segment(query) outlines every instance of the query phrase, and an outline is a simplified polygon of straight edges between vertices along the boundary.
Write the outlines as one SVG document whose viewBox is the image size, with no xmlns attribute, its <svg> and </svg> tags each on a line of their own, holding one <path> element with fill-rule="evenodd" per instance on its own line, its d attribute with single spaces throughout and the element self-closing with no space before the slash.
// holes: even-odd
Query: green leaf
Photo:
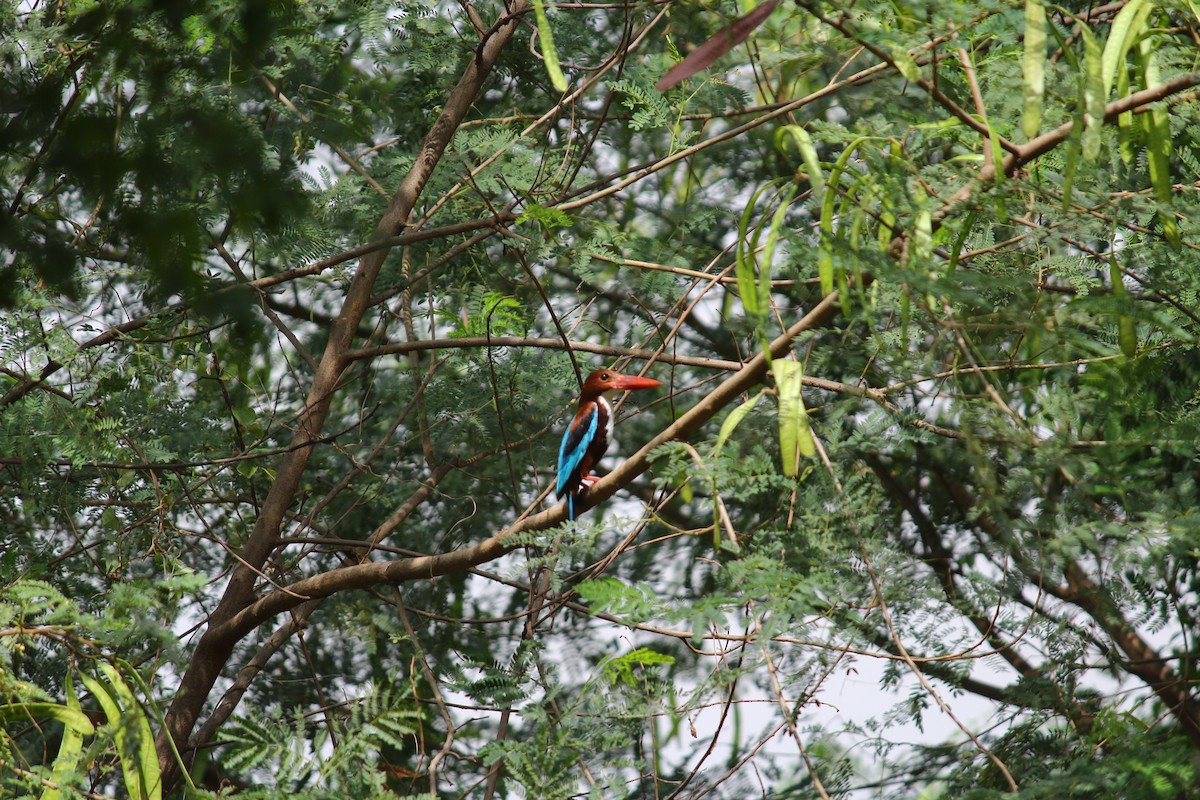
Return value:
<svg viewBox="0 0 1200 800">
<path fill-rule="evenodd" d="M 574 221 L 570 215 L 558 208 L 539 205 L 535 203 L 527 203 L 516 221 L 518 225 L 531 221 L 540 222 L 548 231 L 561 227 L 569 227 Z"/>
<path fill-rule="evenodd" d="M 554 88 L 560 92 L 565 92 L 568 88 L 568 84 L 560 66 L 552 31 L 544 7 L 544 0 L 533 0 L 540 49 L 543 55 L 545 68 Z"/>
<path fill-rule="evenodd" d="M 714 456 L 719 453 L 728 439 L 736 428 L 757 405 L 765 392 L 761 391 L 742 403 L 728 414 L 721 427 L 713 449 Z"/>
<path fill-rule="evenodd" d="M 1172 147 L 1168 109 L 1163 102 L 1150 105 L 1148 113 L 1141 114 L 1147 146 L 1147 159 L 1151 182 L 1157 200 L 1163 207 L 1158 210 L 1158 217 L 1165 237 L 1172 247 L 1178 248 L 1182 245 L 1177 223 L 1170 209 L 1173 193 L 1172 181 L 1169 164 Z M 1154 44 L 1147 38 L 1140 42 L 1141 63 L 1145 89 L 1157 86 L 1160 82 Z"/>
<path fill-rule="evenodd" d="M 1022 64 L 1024 80 L 1024 104 L 1022 125 L 1024 134 L 1027 140 L 1035 137 L 1040 129 L 1045 79 L 1046 39 L 1046 18 L 1043 0 L 1025 0 L 1025 26 L 1024 49 Z"/>
<path fill-rule="evenodd" d="M 1118 339 L 1121 350 L 1126 357 L 1133 358 L 1137 353 L 1138 346 L 1135 321 L 1129 314 L 1119 313 L 1118 318 Z M 1110 280 L 1114 297 L 1120 298 L 1127 296 L 1123 275 L 1121 271 L 1117 254 L 1113 253 L 1110 257 L 1109 265 L 1110 269 Z"/>
<path fill-rule="evenodd" d="M 815 455 L 815 443 L 812 436 L 802 398 L 802 364 L 788 359 L 776 359 L 772 366 L 779 397 L 779 431 L 783 474 L 792 478 L 798 474 L 799 456 L 811 457 Z"/>
<path fill-rule="evenodd" d="M 1085 49 L 1083 84 L 1084 108 L 1084 126 L 1081 143 L 1081 152 L 1085 161 L 1094 161 L 1099 157 L 1106 99 L 1102 71 L 1102 53 L 1099 41 L 1086 25 L 1080 25 L 1079 29 L 1083 38 Z"/>
<path fill-rule="evenodd" d="M 190 15 L 183 20 L 181 28 L 187 40 L 191 46 L 196 48 L 200 55 L 207 55 L 213 48 L 218 39 L 204 17 L 200 15 Z"/>
<path fill-rule="evenodd" d="M 675 664 L 675 657 L 661 653 L 644 647 L 640 647 L 621 656 L 615 657 L 603 664 L 604 673 L 613 681 L 619 681 L 632 687 L 640 684 L 634 673 L 634 667 L 649 667 Z"/>
<path fill-rule="evenodd" d="M 574 588 L 587 605 L 618 615 L 636 617 L 648 616 L 658 610 L 657 598 L 652 588 L 644 582 L 629 584 L 615 577 L 606 576 L 601 578 L 584 581 Z"/>
<path fill-rule="evenodd" d="M 1126 53 L 1133 45 L 1142 32 L 1149 14 L 1155 6 L 1147 0 L 1130 0 L 1121 9 L 1113 20 L 1103 51 L 1102 60 L 1102 76 L 1103 92 L 1105 99 L 1110 95 L 1118 70 L 1124 71 Z"/>
<path fill-rule="evenodd" d="M 919 83 L 922 77 L 920 69 L 913 57 L 908 50 L 898 45 L 892 47 L 890 50 L 892 57 L 897 69 L 905 79 L 913 83 Z"/>
<path fill-rule="evenodd" d="M 154 743 L 154 738 L 148 720 L 130 689 L 117 670 L 107 663 L 101 663 L 100 668 L 109 681 L 112 692 L 101 681 L 81 673 L 80 678 L 101 706 L 109 723 L 115 730 L 115 742 L 128 794 L 134 800 L 161 800 L 163 788 Z"/>
<path fill-rule="evenodd" d="M 60 800 L 63 788 L 70 782 L 71 778 L 80 762 L 84 736 L 94 735 L 94 727 L 90 720 L 83 713 L 74 688 L 72 676 L 68 672 L 65 684 L 67 698 L 66 709 L 72 713 L 73 720 L 63 719 L 64 729 L 58 754 L 53 762 L 51 780 L 57 788 L 48 788 L 41 794 L 41 800 Z"/>
<path fill-rule="evenodd" d="M 81 711 L 70 706 L 47 702 L 20 702 L 16 703 L 0 704 L 0 719 L 15 721 L 29 721 L 41 718 L 52 718 L 71 728 L 77 729 L 88 735 L 94 732 L 90 721 L 86 715 Z"/>
<path fill-rule="evenodd" d="M 783 125 L 777 130 L 775 136 L 776 146 L 783 151 L 785 142 L 789 139 L 794 142 L 799 150 L 805 165 L 809 182 L 812 188 L 813 197 L 818 204 L 822 203 L 824 192 L 824 177 L 816 149 L 812 140 L 808 133 L 802 126 L 795 124 Z"/>
</svg>

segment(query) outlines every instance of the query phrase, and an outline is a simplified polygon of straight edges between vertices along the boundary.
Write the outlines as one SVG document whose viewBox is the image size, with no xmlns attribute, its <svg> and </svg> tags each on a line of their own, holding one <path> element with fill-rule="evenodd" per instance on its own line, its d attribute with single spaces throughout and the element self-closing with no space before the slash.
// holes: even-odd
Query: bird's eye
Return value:
<svg viewBox="0 0 1200 800">
<path fill-rule="evenodd" d="M 601 380 L 606 381 L 610 380 L 610 374 L 606 372 L 601 375 Z"/>
</svg>

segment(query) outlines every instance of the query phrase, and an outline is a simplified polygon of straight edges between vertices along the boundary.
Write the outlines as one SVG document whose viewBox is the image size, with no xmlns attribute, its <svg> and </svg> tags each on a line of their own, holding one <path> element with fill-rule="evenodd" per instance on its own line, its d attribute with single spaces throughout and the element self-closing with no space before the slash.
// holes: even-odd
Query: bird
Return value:
<svg viewBox="0 0 1200 800">
<path fill-rule="evenodd" d="M 556 496 L 559 500 L 567 496 L 568 520 L 574 520 L 574 499 L 599 479 L 589 474 L 606 452 L 613 427 L 613 410 L 605 396 L 608 392 L 652 388 L 661 386 L 661 382 L 650 378 L 624 375 L 612 369 L 600 369 L 591 373 L 583 383 L 577 412 L 564 433 L 559 451 Z"/>
</svg>

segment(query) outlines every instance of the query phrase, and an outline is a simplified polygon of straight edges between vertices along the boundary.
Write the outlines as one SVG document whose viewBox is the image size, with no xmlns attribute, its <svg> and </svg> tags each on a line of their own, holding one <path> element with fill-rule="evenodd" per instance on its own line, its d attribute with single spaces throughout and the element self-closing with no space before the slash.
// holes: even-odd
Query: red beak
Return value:
<svg viewBox="0 0 1200 800">
<path fill-rule="evenodd" d="M 611 387 L 618 390 L 631 390 L 655 388 L 662 385 L 660 381 L 648 378 L 635 376 L 615 375 L 611 382 Z"/>
</svg>

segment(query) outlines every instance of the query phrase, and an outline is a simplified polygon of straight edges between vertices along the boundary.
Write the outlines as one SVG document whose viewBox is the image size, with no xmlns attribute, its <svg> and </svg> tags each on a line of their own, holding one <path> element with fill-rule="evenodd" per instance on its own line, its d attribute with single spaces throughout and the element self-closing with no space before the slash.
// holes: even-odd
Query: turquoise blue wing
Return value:
<svg viewBox="0 0 1200 800">
<path fill-rule="evenodd" d="M 559 453 L 556 496 L 560 498 L 566 493 L 575 489 L 579 480 L 578 471 L 585 455 L 595 438 L 599 419 L 599 409 L 594 403 L 591 408 L 578 413 L 564 433 Z"/>
</svg>

